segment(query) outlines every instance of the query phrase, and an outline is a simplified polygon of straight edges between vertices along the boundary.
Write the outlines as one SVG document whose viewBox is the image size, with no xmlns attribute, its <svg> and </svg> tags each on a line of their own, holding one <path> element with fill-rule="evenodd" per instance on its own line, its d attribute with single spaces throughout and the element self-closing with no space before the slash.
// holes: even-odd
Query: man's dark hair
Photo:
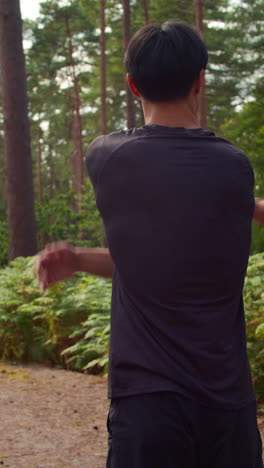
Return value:
<svg viewBox="0 0 264 468">
<path fill-rule="evenodd" d="M 162 25 L 158 24 L 150 24 L 145 26 L 136 33 L 132 38 L 128 46 L 125 59 L 125 66 L 135 85 L 142 96 L 151 102 L 166 101 L 186 97 L 189 93 L 193 85 L 201 70 L 205 69 L 208 61 L 208 54 L 207 49 L 198 32 L 190 26 L 184 23 L 171 22 L 167 22 Z"/>
</svg>

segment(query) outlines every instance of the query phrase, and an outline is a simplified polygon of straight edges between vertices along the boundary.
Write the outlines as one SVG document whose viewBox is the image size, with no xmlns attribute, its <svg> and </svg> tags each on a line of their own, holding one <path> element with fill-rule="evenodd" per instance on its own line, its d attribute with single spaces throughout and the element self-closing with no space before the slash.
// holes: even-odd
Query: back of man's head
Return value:
<svg viewBox="0 0 264 468">
<path fill-rule="evenodd" d="M 131 40 L 128 46 L 125 59 L 125 66 L 136 87 L 143 98 L 153 102 L 157 102 L 168 101 L 187 97 L 195 81 L 198 77 L 201 71 L 205 70 L 208 60 L 208 54 L 207 49 L 200 36 L 192 27 L 184 23 L 167 22 L 162 25 L 158 24 L 150 24 L 145 26 L 136 33 Z"/>
</svg>

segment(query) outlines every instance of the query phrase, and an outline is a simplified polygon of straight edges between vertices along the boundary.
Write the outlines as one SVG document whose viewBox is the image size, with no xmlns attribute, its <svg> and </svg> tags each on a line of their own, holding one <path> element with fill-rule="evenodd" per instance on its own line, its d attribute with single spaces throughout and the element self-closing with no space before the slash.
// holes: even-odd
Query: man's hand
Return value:
<svg viewBox="0 0 264 468">
<path fill-rule="evenodd" d="M 76 272 L 83 272 L 107 278 L 112 278 L 113 270 L 113 262 L 108 249 L 104 248 L 89 248 L 75 247 L 64 241 L 48 244 L 38 255 L 36 262 L 36 273 L 42 294 L 49 286 L 69 278 Z"/>
<path fill-rule="evenodd" d="M 50 286 L 60 281 L 70 278 L 75 272 L 80 271 L 79 260 L 76 247 L 73 246 L 64 241 L 48 244 L 38 255 L 36 261 L 36 274 L 38 279 L 41 292 L 42 293 Z"/>
</svg>

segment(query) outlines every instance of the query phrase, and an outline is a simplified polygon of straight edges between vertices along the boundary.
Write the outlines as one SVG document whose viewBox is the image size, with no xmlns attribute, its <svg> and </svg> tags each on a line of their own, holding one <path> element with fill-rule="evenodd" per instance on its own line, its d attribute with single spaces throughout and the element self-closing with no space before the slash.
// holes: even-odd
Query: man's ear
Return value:
<svg viewBox="0 0 264 468">
<path fill-rule="evenodd" d="M 199 74 L 199 75 L 196 79 L 194 83 L 193 87 L 195 94 L 199 94 L 203 85 L 204 85 L 205 75 L 205 71 L 203 68 Z"/>
<path fill-rule="evenodd" d="M 128 83 L 129 87 L 134 95 L 137 97 L 141 97 L 141 96 L 132 79 L 130 75 L 129 74 L 128 72 L 126 75 L 126 79 Z"/>
</svg>

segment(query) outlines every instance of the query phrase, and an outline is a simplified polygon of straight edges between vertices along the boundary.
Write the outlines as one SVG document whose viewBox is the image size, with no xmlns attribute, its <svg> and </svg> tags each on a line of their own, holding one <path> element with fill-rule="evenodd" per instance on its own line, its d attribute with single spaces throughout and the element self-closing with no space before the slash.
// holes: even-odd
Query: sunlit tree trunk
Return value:
<svg viewBox="0 0 264 468">
<path fill-rule="evenodd" d="M 53 200 L 55 196 L 55 192 L 56 188 L 55 183 L 55 167 L 54 156 L 52 150 L 52 148 L 50 148 L 49 151 L 48 163 L 49 167 L 49 194 L 50 200 Z M 52 213 L 49 219 L 50 226 L 51 225 L 54 223 L 54 219 L 52 215 Z M 49 239 L 49 241 L 54 241 L 59 240 L 51 236 Z"/>
<path fill-rule="evenodd" d="M 205 37 L 205 28 L 203 18 L 203 10 L 204 0 L 194 0 L 195 25 L 197 29 L 201 34 L 204 40 Z M 204 86 L 202 87 L 200 101 L 200 124 L 202 128 L 207 128 L 207 110 L 208 112 L 207 105 L 206 88 L 206 84 L 204 81 Z"/>
<path fill-rule="evenodd" d="M 37 132 L 37 143 L 38 163 L 38 172 L 37 176 L 38 184 L 38 200 L 40 205 L 43 205 L 43 191 L 42 170 L 42 131 L 40 125 L 38 125 Z M 39 232 L 39 239 L 41 248 L 44 248 L 45 244 L 45 236 L 44 232 Z"/>
<path fill-rule="evenodd" d="M 107 133 L 107 103 L 106 98 L 107 94 L 106 87 L 107 86 L 106 79 L 106 49 L 105 16 L 105 10 L 106 0 L 100 0 L 100 27 L 101 31 L 100 42 L 100 63 L 101 85 L 101 123 L 100 127 L 102 135 Z"/>
<path fill-rule="evenodd" d="M 55 195 L 55 172 L 54 157 L 52 151 L 52 149 L 50 149 L 50 152 L 48 160 L 49 168 L 49 194 L 50 200 L 53 200 Z"/>
<path fill-rule="evenodd" d="M 144 23 L 147 24 L 149 23 L 149 16 L 148 7 L 147 0 L 141 0 L 142 5 L 144 14 Z"/>
<path fill-rule="evenodd" d="M 42 147 L 41 145 L 42 131 L 40 126 L 38 126 L 37 133 L 37 141 L 38 161 L 38 200 L 41 205 L 43 204 L 43 193 L 42 174 Z"/>
<path fill-rule="evenodd" d="M 123 43 L 124 51 L 126 50 L 130 39 L 130 0 L 123 0 L 123 8 L 124 12 L 123 17 Z M 126 91 L 127 113 L 127 124 L 128 128 L 136 127 L 135 107 L 133 95 L 129 88 L 129 87 L 126 81 Z"/>
<path fill-rule="evenodd" d="M 66 28 L 68 39 L 68 49 L 72 83 L 73 83 L 74 94 L 73 105 L 73 138 L 75 150 L 75 170 L 76 192 L 77 196 L 80 196 L 82 193 L 82 188 L 84 181 L 84 174 L 83 151 L 82 128 L 82 120 L 80 110 L 81 106 L 78 75 L 77 77 L 75 62 L 73 56 L 73 52 L 72 36 L 70 26 L 69 19 L 70 18 L 66 17 Z M 79 203 L 77 205 L 77 211 L 79 212 L 81 209 Z"/>
<path fill-rule="evenodd" d="M 26 88 L 25 60 L 23 51 L 22 34 L 22 24 L 19 0 L 0 0 L 0 62 L 4 116 L 5 148 L 6 171 L 7 177 L 8 220 L 9 230 L 9 259 L 11 260 L 18 256 L 29 256 L 35 254 L 37 250 L 35 217 L 34 212 L 34 197 L 30 137 Z"/>
</svg>

